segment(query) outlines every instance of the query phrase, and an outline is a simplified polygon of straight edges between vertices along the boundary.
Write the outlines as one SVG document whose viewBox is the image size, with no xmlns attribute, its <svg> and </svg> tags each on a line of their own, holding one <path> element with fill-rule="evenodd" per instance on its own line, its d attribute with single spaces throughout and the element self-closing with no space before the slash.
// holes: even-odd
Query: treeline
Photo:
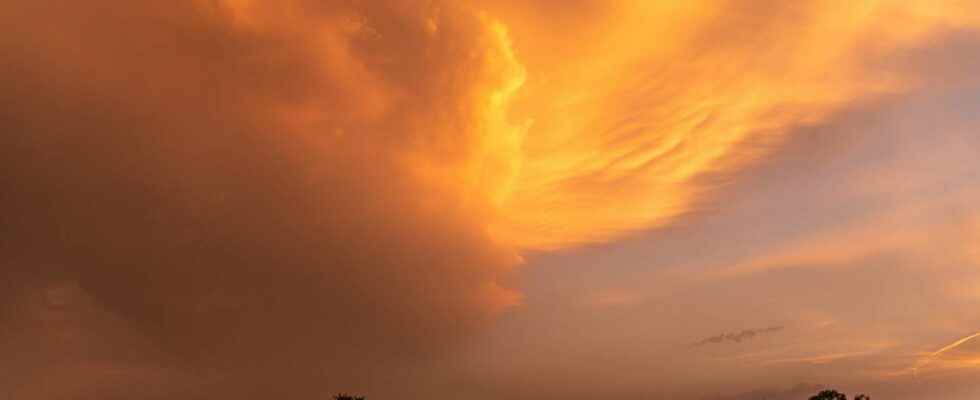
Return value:
<svg viewBox="0 0 980 400">
<path fill-rule="evenodd" d="M 808 400 L 848 400 L 848 397 L 843 393 L 839 392 L 835 390 L 824 390 L 813 396 Z M 863 394 L 858 394 L 853 400 L 871 400 L 870 396 Z"/>
</svg>

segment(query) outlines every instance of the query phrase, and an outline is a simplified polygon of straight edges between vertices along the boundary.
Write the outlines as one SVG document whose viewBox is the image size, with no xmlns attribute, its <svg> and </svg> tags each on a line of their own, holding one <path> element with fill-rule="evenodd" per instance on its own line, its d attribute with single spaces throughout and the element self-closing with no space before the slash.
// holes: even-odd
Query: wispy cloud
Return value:
<svg viewBox="0 0 980 400">
<path fill-rule="evenodd" d="M 779 364 L 812 364 L 816 365 L 825 364 L 845 359 L 866 356 L 874 354 L 878 351 L 876 350 L 864 350 L 862 351 L 846 352 L 826 354 L 821 354 L 812 356 L 784 358 L 769 360 L 762 362 L 763 365 Z"/>
<path fill-rule="evenodd" d="M 697 347 L 714 344 L 731 343 L 740 343 L 744 341 L 753 339 L 758 336 L 781 331 L 786 329 L 782 326 L 767 327 L 769 328 L 744 330 L 739 332 L 725 333 L 715 336 L 707 337 L 693 344 Z"/>
</svg>

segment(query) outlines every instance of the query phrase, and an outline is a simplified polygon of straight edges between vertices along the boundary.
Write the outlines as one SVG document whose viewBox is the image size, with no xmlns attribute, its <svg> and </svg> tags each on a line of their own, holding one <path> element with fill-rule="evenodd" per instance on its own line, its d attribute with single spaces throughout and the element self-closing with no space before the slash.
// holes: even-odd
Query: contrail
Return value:
<svg viewBox="0 0 980 400">
<path fill-rule="evenodd" d="M 974 334 L 956 341 L 951 344 L 946 346 L 930 355 L 930 358 L 937 356 L 945 352 L 953 349 L 965 343 L 970 341 L 975 338 L 980 337 L 980 332 Z"/>
<path fill-rule="evenodd" d="M 921 359 L 912 367 L 913 375 L 917 377 L 918 370 L 923 367 L 924 367 L 934 358 L 946 352 L 956 348 L 976 338 L 980 337 L 980 332 L 976 333 L 960 339 L 936 351 Z"/>
</svg>

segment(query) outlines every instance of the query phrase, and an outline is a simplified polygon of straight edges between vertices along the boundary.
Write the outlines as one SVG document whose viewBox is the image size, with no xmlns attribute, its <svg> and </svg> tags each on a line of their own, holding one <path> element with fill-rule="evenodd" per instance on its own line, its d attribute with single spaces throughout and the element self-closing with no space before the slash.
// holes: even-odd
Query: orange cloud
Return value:
<svg viewBox="0 0 980 400">
<path fill-rule="evenodd" d="M 514 34 L 519 57 L 530 52 L 526 84 L 508 106 L 514 119 L 530 124 L 521 137 L 516 172 L 498 199 L 499 218 L 490 225 L 496 237 L 522 248 L 548 249 L 615 238 L 630 232 L 665 224 L 700 207 L 712 176 L 722 177 L 767 153 L 785 134 L 802 125 L 817 124 L 847 106 L 906 90 L 915 85 L 917 77 L 872 66 L 878 57 L 920 45 L 941 30 L 977 24 L 975 6 L 964 2 L 939 6 L 931 2 L 862 2 L 819 1 L 771 4 L 759 1 L 662 3 L 622 2 L 600 12 L 602 34 L 577 40 L 574 46 L 548 58 L 557 31 L 539 36 Z"/>
<path fill-rule="evenodd" d="M 64 300 L 93 311 L 60 327 L 69 332 L 109 333 L 148 353 L 141 362 L 167 367 L 134 366 L 107 347 L 92 360 L 60 360 L 54 351 L 42 360 L 60 371 L 74 365 L 116 376 L 119 363 L 141 374 L 170 376 L 171 370 L 226 371 L 255 386 L 234 389 L 282 395 L 253 377 L 286 382 L 293 393 L 311 393 L 326 370 L 338 381 L 368 386 L 379 360 L 401 360 L 437 352 L 520 299 L 505 283 L 525 251 L 562 248 L 607 240 L 669 222 L 699 208 L 718 180 L 767 154 L 793 127 L 817 124 L 847 106 L 914 87 L 917 78 L 901 71 L 873 67 L 876 58 L 920 45 L 939 31 L 978 24 L 973 3 L 811 1 L 773 4 L 758 1 L 630 2 L 577 1 L 566 4 L 513 2 L 238 0 L 144 1 L 94 0 L 83 3 L 21 0 L 0 4 L 1 131 L 0 178 L 11 191 L 0 198 L 4 218 L 0 235 L 0 298 L 11 304 L 36 301 L 37 293 L 69 282 L 79 291 Z M 23 329 L 3 332 L 17 341 L 57 340 L 32 333 L 46 329 L 35 317 L 51 310 L 5 306 L 1 320 L 23 322 Z M 638 299 L 612 296 L 597 302 L 623 305 Z M 85 382 L 75 382 L 88 396 L 99 397 Z M 582 25 L 566 39 L 570 27 L 554 21 Z"/>
<path fill-rule="evenodd" d="M 504 284 L 521 259 L 512 247 L 496 243 L 485 233 L 489 195 L 501 161 L 489 129 L 502 129 L 494 107 L 519 85 L 519 68 L 509 61 L 505 30 L 491 19 L 454 5 L 409 1 L 375 2 L 317 1 L 251 2 L 97 0 L 89 3 L 7 2 L 1 5 L 0 72 L 1 129 L 0 179 L 15 191 L 2 197 L 3 227 L 0 231 L 0 327 L 0 349 L 40 372 L 84 369 L 92 381 L 70 382 L 75 398 L 106 396 L 95 382 L 120 375 L 114 365 L 150 380 L 167 380 L 174 369 L 195 379 L 173 378 L 187 391 L 233 397 L 321 392 L 325 373 L 338 391 L 367 386 L 379 369 L 445 352 L 520 297 Z M 36 305 L 37 294 L 66 283 L 79 289 L 61 308 L 87 310 L 75 321 L 46 325 L 39 318 L 50 314 L 47 305 Z M 62 352 L 48 329 L 92 339 Z M 47 398 L 31 385 L 18 398 Z M 121 338 L 117 352 L 98 338 Z M 25 352 L 7 343 L 27 343 Z M 74 358 L 81 346 L 93 349 Z"/>
</svg>

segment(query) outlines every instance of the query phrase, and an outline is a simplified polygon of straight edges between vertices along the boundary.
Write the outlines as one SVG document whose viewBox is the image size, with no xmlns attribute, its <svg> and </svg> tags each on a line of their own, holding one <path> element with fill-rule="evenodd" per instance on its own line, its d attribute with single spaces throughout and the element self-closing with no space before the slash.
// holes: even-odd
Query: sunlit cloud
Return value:
<svg viewBox="0 0 980 400">
<path fill-rule="evenodd" d="M 138 386 L 165 386 L 162 399 L 207 392 L 218 398 L 319 393 L 325 375 L 332 384 L 377 389 L 391 374 L 410 384 L 454 380 L 412 376 L 405 364 L 431 362 L 463 346 L 507 312 L 520 313 L 524 299 L 515 276 L 530 258 L 551 252 L 613 242 L 656 228 L 684 227 L 689 216 L 725 207 L 722 190 L 739 182 L 739 174 L 779 154 L 784 144 L 853 110 L 914 92 L 938 80 L 897 60 L 940 42 L 946 34 L 980 28 L 980 6 L 971 1 L 603 1 L 215 0 L 63 3 L 17 0 L 0 4 L 1 111 L 0 181 L 14 189 L 0 198 L 3 215 L 0 244 L 0 349 L 10 360 L 0 372 L 19 371 L 16 395 L 23 399 L 124 397 Z M 672 260 L 642 260 L 667 270 L 649 281 L 603 282 L 574 293 L 570 301 L 610 318 L 665 304 L 681 304 L 636 330 L 603 330 L 634 348 L 658 334 L 678 371 L 722 370 L 745 359 L 758 365 L 817 366 L 890 355 L 897 340 L 866 333 L 849 346 L 814 345 L 813 336 L 775 335 L 786 318 L 822 333 L 847 329 L 836 305 L 757 303 L 789 318 L 753 315 L 741 326 L 722 299 L 729 285 L 773 276 L 769 290 L 776 293 L 792 271 L 858 270 L 890 256 L 927 268 L 939 262 L 967 269 L 980 263 L 977 216 L 936 212 L 952 205 L 968 209 L 977 193 L 951 190 L 940 197 L 785 238 L 759 240 L 744 249 L 715 257 L 710 243 L 693 240 Z M 887 175 L 878 170 L 850 175 L 860 196 L 894 196 L 928 187 L 931 173 Z M 669 354 L 696 337 L 699 344 L 740 343 L 747 349 L 719 367 L 706 364 L 709 357 Z M 928 356 L 928 368 L 976 363 L 972 355 L 960 354 L 971 338 Z M 640 356 L 612 360 L 606 345 L 591 368 L 609 362 L 649 367 Z M 954 291 L 961 300 L 979 298 L 972 281 L 964 280 Z M 540 363 L 575 363 L 558 351 Z M 736 352 L 733 346 L 706 346 L 696 352 Z M 647 383 L 649 377 L 637 372 L 619 379 Z M 582 375 L 597 380 L 612 374 L 608 369 Z M 40 376 L 51 376 L 62 385 L 43 386 Z M 586 333 L 562 327 L 565 339 Z M 952 317 L 951 330 L 972 321 Z M 772 339 L 772 352 L 756 349 Z M 733 327 L 767 327 L 725 333 Z M 741 236 L 734 230 L 717 242 Z"/>
<path fill-rule="evenodd" d="M 529 79 L 509 107 L 517 120 L 530 124 L 522 136 L 515 176 L 499 198 L 500 219 L 490 224 L 495 235 L 522 248 L 554 248 L 615 238 L 637 230 L 666 224 L 680 215 L 699 209 L 712 177 L 722 177 L 768 153 L 787 134 L 800 126 L 815 125 L 851 105 L 910 90 L 919 78 L 894 70 L 875 68 L 876 58 L 923 44 L 943 30 L 976 24 L 974 6 L 965 2 L 934 7 L 931 2 L 869 2 L 860 4 L 824 1 L 771 5 L 765 17 L 756 17 L 754 2 L 704 2 L 675 3 L 623 2 L 609 12 L 610 24 L 604 36 L 580 44 L 576 62 L 537 56 L 535 64 L 527 66 Z M 538 48 L 533 37 L 520 37 L 518 50 L 546 53 L 545 44 Z M 639 41 L 626 38 L 658 38 Z"/>
</svg>

